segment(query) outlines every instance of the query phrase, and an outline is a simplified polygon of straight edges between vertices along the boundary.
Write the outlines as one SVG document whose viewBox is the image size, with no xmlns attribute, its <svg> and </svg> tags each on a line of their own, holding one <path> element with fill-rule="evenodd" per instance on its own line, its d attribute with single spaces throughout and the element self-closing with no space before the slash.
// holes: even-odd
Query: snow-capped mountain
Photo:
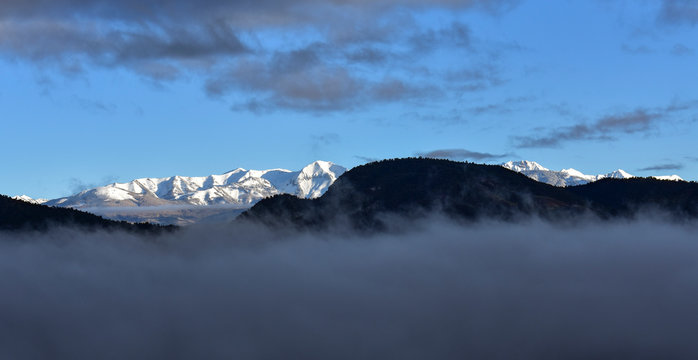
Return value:
<svg viewBox="0 0 698 360">
<path fill-rule="evenodd" d="M 293 194 L 303 198 L 315 198 L 321 196 L 327 189 L 347 169 L 326 161 L 316 161 L 297 171 L 281 169 L 259 170 L 248 170 L 240 168 L 222 174 L 197 177 L 174 176 L 165 178 L 142 178 L 124 183 L 116 183 L 87 190 L 71 196 L 47 201 L 45 205 L 76 208 L 135 207 L 181 205 L 238 205 L 242 207 L 249 207 L 263 198 L 281 193 Z"/>
<path fill-rule="evenodd" d="M 521 173 L 531 178 L 540 182 L 544 182 L 556 186 L 569 186 L 580 185 L 606 178 L 617 178 L 622 179 L 635 177 L 621 169 L 616 170 L 607 174 L 591 175 L 584 174 L 577 170 L 572 168 L 556 171 L 546 168 L 535 162 L 523 160 L 521 161 L 509 161 L 500 165 L 506 168 Z M 670 180 L 679 181 L 684 180 L 677 175 L 668 175 L 664 176 L 652 176 L 661 180 Z"/>
<path fill-rule="evenodd" d="M 44 199 L 40 198 L 38 199 L 34 199 L 26 195 L 20 195 L 18 196 L 13 196 L 12 199 L 23 201 L 34 204 L 42 204 L 48 201 L 48 199 Z"/>
</svg>

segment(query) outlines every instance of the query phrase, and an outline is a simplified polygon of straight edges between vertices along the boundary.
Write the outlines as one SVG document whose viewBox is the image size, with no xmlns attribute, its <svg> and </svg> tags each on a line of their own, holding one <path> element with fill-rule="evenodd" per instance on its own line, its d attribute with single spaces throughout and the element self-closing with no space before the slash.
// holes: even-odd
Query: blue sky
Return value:
<svg viewBox="0 0 698 360">
<path fill-rule="evenodd" d="M 627 1 L 387 0 L 211 1 L 157 0 L 146 3 L 134 0 L 11 0 L 0 3 L 0 120 L 2 127 L 0 193 L 55 198 L 89 187 L 141 177 L 200 176 L 238 168 L 298 168 L 319 158 L 350 167 L 375 159 L 435 154 L 460 160 L 493 163 L 519 159 L 533 160 L 553 169 L 573 167 L 585 173 L 604 173 L 620 168 L 636 175 L 677 174 L 688 180 L 698 180 L 698 2 L 688 1 Z"/>
</svg>

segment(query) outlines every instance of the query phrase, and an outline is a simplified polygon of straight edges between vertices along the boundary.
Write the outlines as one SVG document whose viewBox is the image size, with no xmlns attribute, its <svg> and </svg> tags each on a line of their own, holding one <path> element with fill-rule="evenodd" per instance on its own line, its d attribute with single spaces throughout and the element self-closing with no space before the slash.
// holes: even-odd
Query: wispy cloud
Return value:
<svg viewBox="0 0 698 360">
<path fill-rule="evenodd" d="M 617 135 L 628 134 L 646 133 L 654 129 L 658 122 L 669 119 L 671 115 L 698 107 L 698 102 L 691 102 L 677 103 L 661 108 L 638 108 L 632 111 L 606 115 L 591 123 L 579 123 L 552 129 L 542 135 L 517 136 L 513 138 L 516 147 L 523 148 L 557 147 L 569 141 L 590 140 L 613 140 Z"/>
<path fill-rule="evenodd" d="M 103 177 L 100 181 L 96 182 L 85 182 L 84 180 L 76 178 L 70 178 L 68 181 L 71 194 L 75 194 L 85 190 L 91 189 L 102 186 L 117 181 L 118 177 L 113 175 L 109 175 Z"/>
<path fill-rule="evenodd" d="M 311 146 L 314 152 L 316 152 L 323 148 L 336 144 L 341 142 L 341 138 L 339 134 L 335 133 L 324 133 L 322 134 L 315 134 L 310 136 L 311 142 Z"/>
<path fill-rule="evenodd" d="M 534 97 L 521 96 L 519 97 L 513 97 L 507 98 L 501 102 L 484 104 L 468 108 L 467 110 L 470 114 L 474 115 L 493 114 L 505 114 L 510 113 L 517 109 L 517 106 L 527 102 L 530 102 L 534 100 Z"/>
<path fill-rule="evenodd" d="M 468 160 L 487 161 L 500 159 L 512 155 L 508 153 L 504 154 L 496 154 L 484 152 L 479 152 L 462 149 L 441 149 L 437 150 L 433 150 L 428 152 L 419 152 L 415 155 L 430 158 L 441 158 L 457 160 Z"/>
<path fill-rule="evenodd" d="M 654 53 L 654 50 L 644 45 L 634 46 L 628 44 L 624 44 L 621 46 L 621 50 L 626 53 L 636 55 L 641 55 L 650 54 Z"/>
<path fill-rule="evenodd" d="M 373 162 L 380 160 L 379 158 L 367 157 L 366 156 L 354 155 L 355 156 L 353 157 L 366 163 Z"/>
<path fill-rule="evenodd" d="M 664 164 L 659 164 L 646 167 L 637 170 L 640 171 L 653 171 L 674 170 L 680 170 L 684 168 L 683 164 L 675 163 L 668 163 Z"/>
<path fill-rule="evenodd" d="M 678 43 L 672 47 L 671 54 L 677 56 L 687 56 L 692 55 L 694 54 L 694 50 L 682 44 Z"/>
</svg>

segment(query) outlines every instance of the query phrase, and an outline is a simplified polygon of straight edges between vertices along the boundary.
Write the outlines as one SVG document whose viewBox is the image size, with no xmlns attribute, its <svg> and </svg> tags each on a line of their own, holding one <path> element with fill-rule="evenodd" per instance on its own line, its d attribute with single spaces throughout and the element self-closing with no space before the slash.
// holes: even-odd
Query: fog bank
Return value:
<svg viewBox="0 0 698 360">
<path fill-rule="evenodd" d="M 0 234 L 0 359 L 148 358 L 265 359 L 292 358 L 315 359 L 402 358 L 406 359 L 479 358 L 500 359 L 523 358 L 551 359 L 602 358 L 697 358 L 698 344 L 694 338 L 698 330 L 698 246 L 695 228 L 648 221 L 580 225 L 568 228 L 539 223 L 517 224 L 481 224 L 464 227 L 433 219 L 406 233 L 377 235 L 280 233 L 243 225 L 192 227 L 151 239 L 124 233 L 83 233 L 65 228 L 46 234 Z"/>
</svg>

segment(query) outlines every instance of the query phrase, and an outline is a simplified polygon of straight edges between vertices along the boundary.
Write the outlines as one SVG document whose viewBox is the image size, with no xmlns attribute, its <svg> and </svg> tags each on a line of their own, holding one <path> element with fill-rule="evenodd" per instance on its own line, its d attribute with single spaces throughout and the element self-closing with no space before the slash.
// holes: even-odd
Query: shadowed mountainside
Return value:
<svg viewBox="0 0 698 360">
<path fill-rule="evenodd" d="M 320 228 L 342 221 L 354 228 L 380 230 L 387 227 L 386 217 L 396 217 L 408 220 L 422 217 L 437 212 L 459 221 L 475 221 L 481 219 L 515 221 L 535 216 L 552 221 L 562 221 L 592 214 L 606 220 L 619 217 L 631 218 L 643 209 L 663 211 L 677 217 L 698 218 L 698 184 L 642 178 L 624 179 L 606 179 L 581 186 L 562 188 L 535 181 L 522 174 L 494 165 L 485 165 L 433 159 L 409 158 L 381 161 L 359 166 L 343 174 L 322 197 L 315 199 L 300 199 L 290 195 L 279 195 L 262 200 L 249 210 L 241 215 L 241 219 L 256 221 L 271 225 L 292 225 L 298 227 Z"/>
<path fill-rule="evenodd" d="M 53 226 L 73 226 L 85 229 L 94 230 L 101 229 L 151 232 L 175 229 L 171 226 L 161 226 L 148 223 L 140 223 L 134 224 L 123 221 L 116 221 L 108 220 L 96 215 L 68 208 L 60 208 L 34 204 L 0 195 L 0 230 L 35 230 L 44 231 Z"/>
</svg>

